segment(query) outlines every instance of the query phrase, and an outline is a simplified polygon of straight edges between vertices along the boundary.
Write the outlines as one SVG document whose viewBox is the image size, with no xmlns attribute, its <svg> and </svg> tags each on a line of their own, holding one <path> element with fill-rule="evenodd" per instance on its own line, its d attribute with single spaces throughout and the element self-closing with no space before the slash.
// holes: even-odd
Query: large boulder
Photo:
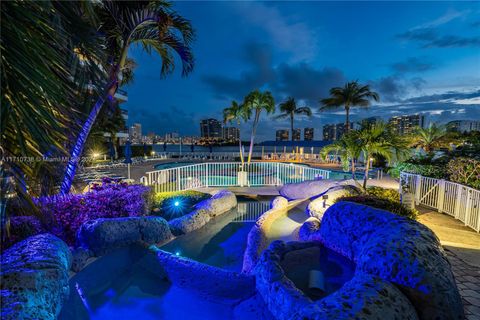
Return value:
<svg viewBox="0 0 480 320">
<path fill-rule="evenodd" d="M 284 185 L 279 191 L 280 195 L 290 200 L 311 198 L 319 195 L 325 192 L 329 189 L 336 186 L 341 185 L 341 181 L 329 180 L 316 180 L 312 181 L 307 181 L 299 183 L 289 184 Z"/>
<path fill-rule="evenodd" d="M 339 185 L 332 187 L 322 193 L 315 199 L 310 202 L 307 208 L 307 214 L 312 217 L 316 217 L 317 219 L 321 220 L 325 211 L 336 202 L 339 198 L 343 197 L 356 196 L 361 194 L 361 190 L 357 187 L 350 185 Z"/>
<path fill-rule="evenodd" d="M 263 254 L 255 269 L 257 289 L 264 299 L 270 311 L 276 319 L 287 320 L 296 319 L 300 320 L 313 319 L 331 320 L 338 319 L 378 319 L 380 315 L 386 319 L 418 319 L 415 309 L 404 295 L 393 285 L 377 277 L 362 273 L 357 273 L 338 290 L 322 299 L 314 301 L 299 290 L 288 276 L 287 270 L 295 265 L 303 265 L 310 260 L 314 261 L 319 259 L 318 255 L 322 252 L 320 244 L 313 242 L 292 242 L 286 243 L 275 240 Z"/>
<path fill-rule="evenodd" d="M 91 250 L 95 256 L 103 255 L 115 249 L 139 243 L 154 244 L 161 244 L 169 240 L 173 237 L 168 224 L 166 220 L 160 217 L 149 216 L 147 217 L 103 218 L 88 221 L 83 224 L 78 234 L 78 242 L 83 248 Z"/>
<path fill-rule="evenodd" d="M 399 216 L 383 210 L 348 202 L 339 202 L 328 209 L 323 217 L 319 229 L 315 231 L 315 225 L 311 223 L 300 236 L 305 240 L 319 240 L 327 247 L 336 251 L 356 262 L 357 271 L 377 277 L 394 284 L 406 295 L 417 311 L 420 319 L 463 319 L 464 315 L 462 301 L 458 291 L 450 265 L 438 239 L 432 231 L 416 221 Z"/>
<path fill-rule="evenodd" d="M 194 210 L 190 213 L 175 219 L 169 220 L 169 225 L 172 233 L 176 236 L 188 233 L 201 227 L 210 221 L 211 219 L 228 211 L 237 206 L 237 200 L 235 194 L 227 190 L 220 190 L 213 194 L 211 198 L 205 200 L 195 205 Z"/>
<path fill-rule="evenodd" d="M 5 251 L 1 257 L 1 270 L 0 274 L 1 284 L 1 319 L 40 319 L 44 320 L 56 319 L 69 292 L 69 272 L 71 261 L 71 254 L 67 245 L 60 239 L 50 234 L 40 234 L 26 239 L 14 245 Z"/>
</svg>

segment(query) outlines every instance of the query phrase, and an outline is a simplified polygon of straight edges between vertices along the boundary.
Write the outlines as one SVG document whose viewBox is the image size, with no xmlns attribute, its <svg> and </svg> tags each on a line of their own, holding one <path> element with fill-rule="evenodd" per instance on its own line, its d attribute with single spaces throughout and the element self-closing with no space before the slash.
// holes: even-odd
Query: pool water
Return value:
<svg viewBox="0 0 480 320">
<path fill-rule="evenodd" d="M 239 199 L 237 208 L 233 209 L 226 213 L 214 218 L 208 223 L 201 228 L 179 237 L 161 247 L 161 249 L 181 256 L 190 258 L 203 263 L 233 271 L 241 271 L 243 262 L 243 256 L 246 246 L 248 233 L 258 217 L 270 208 L 270 201 L 266 200 L 262 201 Z"/>
<path fill-rule="evenodd" d="M 198 163 L 196 162 L 190 162 L 184 161 L 186 162 L 175 162 L 161 163 L 154 166 L 154 169 L 158 170 L 169 169 L 178 167 L 191 165 L 196 164 Z"/>
</svg>

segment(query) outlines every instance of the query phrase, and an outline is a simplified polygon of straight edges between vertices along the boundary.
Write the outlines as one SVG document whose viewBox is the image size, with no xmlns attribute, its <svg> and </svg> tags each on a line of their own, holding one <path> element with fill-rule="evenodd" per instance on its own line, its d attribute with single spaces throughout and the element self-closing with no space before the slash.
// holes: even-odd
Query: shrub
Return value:
<svg viewBox="0 0 480 320">
<path fill-rule="evenodd" d="M 467 185 L 474 188 L 480 189 L 480 161 L 475 159 L 467 158 L 456 158 L 448 162 L 447 167 L 448 174 L 451 181 L 456 182 Z"/>
<path fill-rule="evenodd" d="M 34 235 L 42 233 L 46 231 L 42 224 L 37 217 L 33 216 L 14 216 L 9 219 L 9 224 L 8 228 L 9 232 L 9 236 L 6 240 L 2 245 L 2 247 L 7 248 L 15 243 Z"/>
<path fill-rule="evenodd" d="M 203 200 L 208 199 L 211 195 L 204 193 L 191 190 L 187 191 L 169 192 L 156 193 L 153 198 L 153 214 L 158 215 L 166 219 L 167 221 L 178 217 L 190 212 L 193 208 L 194 205 Z M 178 200 L 178 206 L 174 205 Z"/>
<path fill-rule="evenodd" d="M 119 183 L 109 179 L 105 179 L 102 184 L 93 186 L 91 191 L 86 193 L 70 195 L 62 197 L 49 197 L 41 198 L 36 201 L 41 211 L 50 221 L 50 232 L 59 237 L 71 245 L 75 244 L 77 231 L 84 222 L 99 218 L 110 218 L 145 215 L 149 213 L 149 206 L 151 198 L 150 188 L 142 185 L 131 185 L 124 183 Z"/>
<path fill-rule="evenodd" d="M 400 195 L 398 191 L 394 189 L 389 189 L 378 187 L 371 186 L 373 187 L 367 187 L 367 193 L 368 195 L 392 201 L 400 202 Z"/>
<path fill-rule="evenodd" d="M 420 175 L 429 177 L 442 179 L 447 177 L 447 173 L 444 165 L 430 164 L 417 164 L 406 162 L 401 162 L 394 167 L 389 169 L 389 173 L 393 178 L 398 178 L 401 171 Z"/>
<path fill-rule="evenodd" d="M 361 195 L 363 196 L 344 197 L 340 198 L 335 202 L 344 201 L 348 201 L 381 209 L 391 212 L 398 215 L 412 219 L 416 219 L 418 212 L 416 209 L 411 210 L 402 205 L 400 202 L 374 196 L 370 195 Z"/>
</svg>

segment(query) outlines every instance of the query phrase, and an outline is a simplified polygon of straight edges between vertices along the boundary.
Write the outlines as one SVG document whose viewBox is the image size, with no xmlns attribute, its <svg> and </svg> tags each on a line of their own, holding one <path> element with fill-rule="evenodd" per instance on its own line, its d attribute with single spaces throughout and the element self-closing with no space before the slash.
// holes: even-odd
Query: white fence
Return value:
<svg viewBox="0 0 480 320">
<path fill-rule="evenodd" d="M 452 216 L 461 221 L 467 226 L 471 227 L 478 232 L 480 232 L 480 191 L 460 184 L 440 179 L 436 179 L 408 173 L 402 172 L 400 176 L 400 188 L 402 193 L 402 186 L 408 188 L 409 192 L 414 194 L 416 204 L 420 204 L 437 210 Z"/>
<path fill-rule="evenodd" d="M 328 179 L 330 175 L 330 171 L 293 164 L 269 162 L 254 162 L 249 164 L 245 163 L 242 172 L 240 163 L 234 162 L 222 162 L 214 163 L 202 163 L 148 172 L 140 179 L 143 184 L 153 186 L 156 192 L 166 192 L 187 190 L 196 188 L 207 187 L 250 186 L 272 186 L 305 181 L 309 180 Z"/>
</svg>

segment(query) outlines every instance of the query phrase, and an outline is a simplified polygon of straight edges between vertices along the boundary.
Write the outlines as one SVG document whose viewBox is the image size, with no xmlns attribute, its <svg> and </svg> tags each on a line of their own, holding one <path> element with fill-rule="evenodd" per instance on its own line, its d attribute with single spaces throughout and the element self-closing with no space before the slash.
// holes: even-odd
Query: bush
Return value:
<svg viewBox="0 0 480 320">
<path fill-rule="evenodd" d="M 158 215 L 164 218 L 168 221 L 183 215 L 192 211 L 194 205 L 201 201 L 208 199 L 211 195 L 204 193 L 190 190 L 188 191 L 168 192 L 156 193 L 153 198 L 153 214 Z M 174 204 L 178 201 L 178 205 Z"/>
<path fill-rule="evenodd" d="M 450 181 L 457 182 L 480 190 L 480 161 L 475 159 L 467 158 L 457 158 L 448 162 L 447 167 Z"/>
<path fill-rule="evenodd" d="M 31 236 L 46 232 L 46 231 L 42 224 L 37 217 L 33 216 L 14 216 L 9 219 L 8 231 L 9 236 L 6 240 L 2 245 L 3 248 L 7 248 L 15 243 L 25 239 Z"/>
<path fill-rule="evenodd" d="M 41 198 L 36 201 L 41 211 L 50 221 L 51 226 L 49 231 L 65 241 L 70 245 L 74 245 L 76 240 L 76 235 L 78 230 L 84 222 L 99 218 L 112 218 L 145 215 L 149 213 L 149 206 L 151 199 L 151 195 L 150 188 L 142 185 L 131 185 L 124 183 L 120 183 L 106 178 L 101 185 L 94 185 L 91 191 L 86 193 L 70 195 L 62 197 L 49 197 Z"/>
<path fill-rule="evenodd" d="M 377 197 L 379 198 L 397 202 L 400 203 L 400 195 L 398 191 L 394 189 L 389 189 L 378 187 L 373 187 L 373 186 L 367 188 L 367 194 L 371 196 Z"/>
<path fill-rule="evenodd" d="M 418 212 L 416 209 L 411 210 L 402 205 L 400 202 L 370 195 L 363 195 L 361 196 L 344 197 L 337 199 L 336 203 L 337 202 L 342 201 L 348 201 L 376 208 L 385 210 L 404 217 L 412 219 L 416 219 Z"/>
<path fill-rule="evenodd" d="M 406 162 L 401 162 L 394 167 L 389 169 L 389 174 L 395 178 L 399 178 L 400 172 L 406 172 L 420 175 L 429 177 L 443 179 L 447 177 L 447 173 L 444 165 L 434 164 L 417 164 Z"/>
</svg>

